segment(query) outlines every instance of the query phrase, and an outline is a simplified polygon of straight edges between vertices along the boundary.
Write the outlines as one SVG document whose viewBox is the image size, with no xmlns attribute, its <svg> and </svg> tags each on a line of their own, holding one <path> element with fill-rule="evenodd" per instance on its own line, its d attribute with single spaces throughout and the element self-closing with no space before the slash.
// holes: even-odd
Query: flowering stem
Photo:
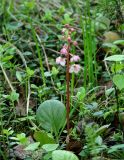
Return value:
<svg viewBox="0 0 124 160">
<path fill-rule="evenodd" d="M 70 116 L 69 118 L 70 112 L 70 73 L 75 73 L 77 74 L 80 70 L 80 65 L 74 63 L 77 62 L 81 59 L 80 58 L 78 55 L 73 55 L 71 52 L 70 54 L 71 44 L 73 48 L 73 46 L 77 46 L 77 42 L 72 40 L 71 35 L 72 37 L 72 32 L 73 32 L 76 30 L 73 28 L 68 24 L 66 24 L 62 31 L 62 37 L 65 39 L 63 39 L 65 43 L 60 51 L 61 57 L 60 55 L 57 59 L 56 57 L 56 63 L 62 65 L 60 66 L 65 66 L 66 63 L 66 112 L 67 110 L 66 114 L 67 128 L 67 132 L 66 143 L 69 143 L 70 126 Z M 71 92 L 73 96 L 74 82 L 74 74 L 72 79 Z M 72 98 L 71 101 L 72 103 Z"/>
<path fill-rule="evenodd" d="M 70 76 L 69 72 L 70 58 L 69 51 L 70 47 L 70 43 L 68 43 L 67 53 L 68 51 L 67 56 L 67 63 L 66 74 L 66 78 L 67 92 L 66 90 L 67 98 L 66 104 L 67 114 L 66 116 L 67 120 L 67 129 L 68 139 L 69 137 L 69 131 L 70 125 L 69 120 L 70 106 Z"/>
</svg>

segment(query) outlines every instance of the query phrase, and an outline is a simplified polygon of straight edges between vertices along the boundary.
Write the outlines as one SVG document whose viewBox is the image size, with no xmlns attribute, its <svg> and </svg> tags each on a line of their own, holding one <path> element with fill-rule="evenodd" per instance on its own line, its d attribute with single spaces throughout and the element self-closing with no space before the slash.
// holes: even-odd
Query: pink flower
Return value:
<svg viewBox="0 0 124 160">
<path fill-rule="evenodd" d="M 76 62 L 80 60 L 80 57 L 77 55 L 73 55 L 75 56 L 71 56 L 73 57 L 69 60 L 72 62 Z"/>
<path fill-rule="evenodd" d="M 80 65 L 76 64 L 74 64 L 70 66 L 69 72 L 71 73 L 75 72 L 73 73 L 78 73 L 79 72 L 81 68 Z"/>
<path fill-rule="evenodd" d="M 66 48 L 64 46 L 60 51 L 61 54 L 66 55 L 68 53 Z"/>
<path fill-rule="evenodd" d="M 57 58 L 56 59 L 56 64 L 60 64 L 61 66 L 65 66 L 66 62 L 65 58 L 59 57 Z"/>
<path fill-rule="evenodd" d="M 78 44 L 77 41 L 74 41 L 73 44 L 75 46 L 79 45 Z"/>
</svg>

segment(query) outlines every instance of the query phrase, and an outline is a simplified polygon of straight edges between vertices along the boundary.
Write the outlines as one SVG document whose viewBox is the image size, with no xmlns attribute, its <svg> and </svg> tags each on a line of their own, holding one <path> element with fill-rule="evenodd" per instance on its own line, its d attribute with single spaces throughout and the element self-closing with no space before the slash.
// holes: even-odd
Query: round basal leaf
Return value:
<svg viewBox="0 0 124 160">
<path fill-rule="evenodd" d="M 42 147 L 46 152 L 50 152 L 56 150 L 58 148 L 59 144 L 44 144 Z"/>
<path fill-rule="evenodd" d="M 57 100 L 48 100 L 44 102 L 39 106 L 39 107 L 36 114 L 37 121 L 39 122 L 41 127 L 48 131 L 53 131 L 56 135 L 58 134 L 60 129 L 64 126 L 66 119 L 66 109 L 63 103 Z"/>
<path fill-rule="evenodd" d="M 103 60 L 110 61 L 116 61 L 114 62 L 120 61 L 124 61 L 124 55 L 114 55 L 112 56 L 107 57 Z"/>
<path fill-rule="evenodd" d="M 124 87 L 124 75 L 116 74 L 118 75 L 114 75 L 113 78 L 114 85 L 115 84 L 118 88 L 120 90 L 122 90 Z"/>
<path fill-rule="evenodd" d="M 35 151 L 37 148 L 38 150 L 38 146 L 40 145 L 40 142 L 34 142 L 36 143 L 32 143 L 27 146 L 24 150 L 25 150 L 28 151 L 26 150 Z"/>
<path fill-rule="evenodd" d="M 52 160 L 79 160 L 77 156 L 73 153 L 68 151 L 62 150 L 56 150 L 52 152 Z"/>
</svg>

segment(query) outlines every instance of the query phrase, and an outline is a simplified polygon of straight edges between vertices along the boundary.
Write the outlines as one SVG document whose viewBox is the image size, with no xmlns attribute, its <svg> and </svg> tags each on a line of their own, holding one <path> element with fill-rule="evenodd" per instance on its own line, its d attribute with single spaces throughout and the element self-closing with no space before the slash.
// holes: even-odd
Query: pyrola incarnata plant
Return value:
<svg viewBox="0 0 124 160">
<path fill-rule="evenodd" d="M 66 99 L 67 97 L 66 104 L 66 108 L 67 112 L 66 116 L 67 120 L 67 135 L 66 142 L 69 143 L 70 124 L 70 120 L 69 116 L 70 110 L 70 73 L 75 73 L 77 74 L 80 70 L 81 68 L 79 64 L 75 64 L 76 61 L 77 63 L 80 59 L 81 58 L 77 55 L 72 54 L 70 53 L 71 49 L 71 46 L 78 46 L 77 41 L 73 41 L 72 38 L 72 33 L 75 32 L 75 29 L 73 28 L 68 24 L 66 24 L 64 28 L 62 30 L 62 38 L 65 43 L 60 51 L 60 55 L 57 59 L 56 57 L 56 63 L 62 65 L 60 66 L 65 66 L 66 64 Z"/>
</svg>

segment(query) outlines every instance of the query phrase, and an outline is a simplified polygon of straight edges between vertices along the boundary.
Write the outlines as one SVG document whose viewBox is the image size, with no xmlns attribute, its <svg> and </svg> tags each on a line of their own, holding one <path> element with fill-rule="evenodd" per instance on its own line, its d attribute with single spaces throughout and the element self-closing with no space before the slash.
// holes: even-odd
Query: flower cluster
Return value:
<svg viewBox="0 0 124 160">
<path fill-rule="evenodd" d="M 79 72 L 81 68 L 79 64 L 75 64 L 76 61 L 77 63 L 80 59 L 81 58 L 77 55 L 72 54 L 70 53 L 70 49 L 71 45 L 77 46 L 78 45 L 77 41 L 73 41 L 71 37 L 73 32 L 76 30 L 69 25 L 67 23 L 64 28 L 62 30 L 62 35 L 63 35 L 62 37 L 65 42 L 65 43 L 60 51 L 60 55 L 62 55 L 57 58 L 56 59 L 56 63 L 62 65 L 60 66 L 65 66 L 66 64 L 67 55 L 69 54 L 69 59 L 70 63 L 69 70 L 70 73 L 77 73 Z"/>
</svg>

